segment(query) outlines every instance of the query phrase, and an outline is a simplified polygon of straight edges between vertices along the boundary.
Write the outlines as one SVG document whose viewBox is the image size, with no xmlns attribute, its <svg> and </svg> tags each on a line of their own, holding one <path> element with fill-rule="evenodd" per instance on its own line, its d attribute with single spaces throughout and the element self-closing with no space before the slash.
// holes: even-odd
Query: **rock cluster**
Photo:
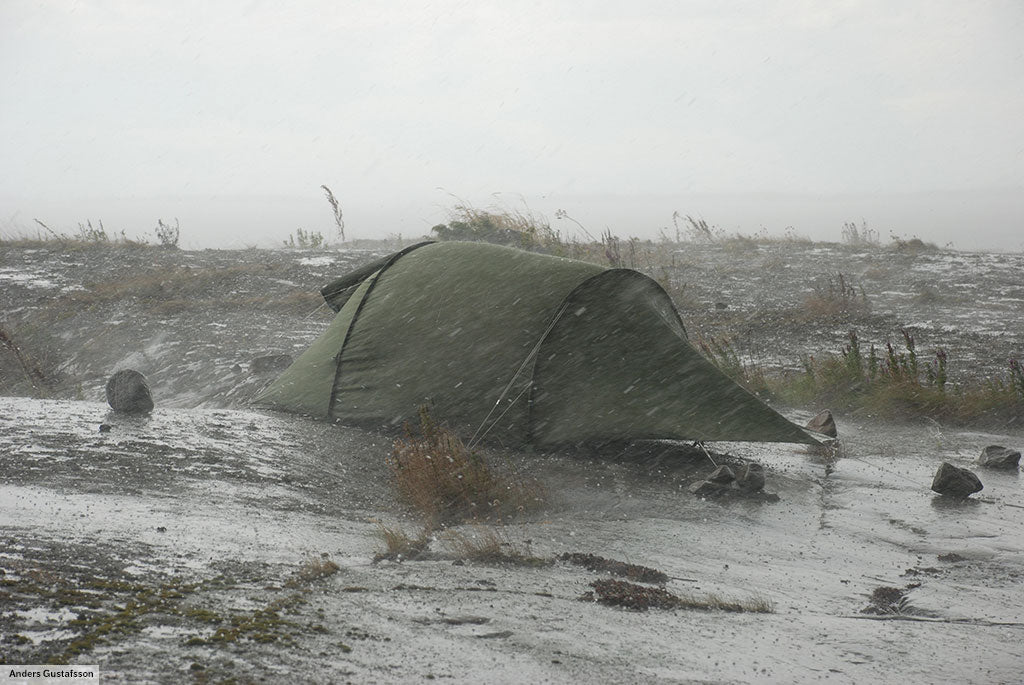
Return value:
<svg viewBox="0 0 1024 685">
<path fill-rule="evenodd" d="M 743 495 L 752 496 L 770 501 L 777 501 L 778 497 L 772 493 L 764 493 L 765 477 L 763 466 L 755 462 L 751 462 L 733 467 L 726 465 L 719 466 L 703 480 L 697 482 L 690 486 L 690 492 L 699 497 L 708 498 L 714 498 L 726 495 Z"/>
</svg>

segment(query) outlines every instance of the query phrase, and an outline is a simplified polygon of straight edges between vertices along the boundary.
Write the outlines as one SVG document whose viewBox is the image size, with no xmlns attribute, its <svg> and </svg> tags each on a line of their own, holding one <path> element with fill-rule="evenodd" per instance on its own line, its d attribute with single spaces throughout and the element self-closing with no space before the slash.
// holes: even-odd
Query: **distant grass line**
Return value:
<svg viewBox="0 0 1024 685">
<path fill-rule="evenodd" d="M 180 229 L 176 220 L 173 228 L 159 219 L 155 234 L 159 242 L 153 245 L 147 238 L 137 236 L 131 239 L 125 231 L 108 233 L 101 219 L 94 226 L 91 220 L 78 224 L 77 231 L 73 233 L 55 230 L 39 219 L 33 219 L 38 227 L 34 232 L 21 228 L 13 230 L 0 231 L 0 245 L 17 247 L 40 248 L 58 246 L 62 249 L 71 251 L 114 247 L 131 248 L 176 248 Z"/>
<path fill-rule="evenodd" d="M 170 315 L 189 311 L 219 309 L 260 309 L 284 312 L 309 313 L 322 303 L 322 297 L 315 291 L 297 288 L 283 292 L 269 292 L 265 295 L 238 295 L 240 281 L 266 276 L 277 268 L 273 263 L 198 269 L 185 266 L 172 266 L 104 281 L 86 284 L 86 289 L 71 291 L 54 300 L 49 307 L 56 310 L 83 309 L 133 301 L 151 314 Z"/>
</svg>

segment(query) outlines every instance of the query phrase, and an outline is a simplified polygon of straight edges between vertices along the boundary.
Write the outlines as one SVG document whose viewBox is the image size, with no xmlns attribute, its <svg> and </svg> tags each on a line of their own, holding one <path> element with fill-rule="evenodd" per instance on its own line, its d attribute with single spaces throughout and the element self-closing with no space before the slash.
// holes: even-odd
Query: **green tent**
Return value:
<svg viewBox="0 0 1024 685">
<path fill-rule="evenodd" d="M 688 344 L 685 329 L 668 295 L 655 281 L 633 270 L 617 269 L 483 243 L 444 242 L 415 245 L 332 282 L 320 292 L 337 314 L 330 326 L 288 369 L 256 398 L 257 404 L 362 425 L 399 425 L 416 418 L 418 407 L 428 403 L 434 416 L 468 436 L 508 445 L 531 444 L 540 447 L 637 439 L 678 439 L 817 443 L 814 439 L 725 376 Z"/>
</svg>

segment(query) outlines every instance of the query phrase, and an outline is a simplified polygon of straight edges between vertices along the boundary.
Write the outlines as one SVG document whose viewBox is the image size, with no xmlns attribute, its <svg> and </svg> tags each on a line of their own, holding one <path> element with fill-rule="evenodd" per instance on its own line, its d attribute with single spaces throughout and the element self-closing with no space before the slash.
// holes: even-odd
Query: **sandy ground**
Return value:
<svg viewBox="0 0 1024 685">
<path fill-rule="evenodd" d="M 99 403 L 1 398 L 0 408 L 3 605 L 0 648 L 8 664 L 72 655 L 71 663 L 100 663 L 104 681 L 387 682 L 446 679 L 456 682 L 1018 682 L 1023 668 L 1024 490 L 1018 475 L 983 471 L 984 492 L 972 502 L 951 503 L 928 492 L 930 476 L 941 459 L 967 466 L 986 443 L 1024 443 L 1023 436 L 857 426 L 840 420 L 847 453 L 832 465 L 790 446 L 726 445 L 733 455 L 758 459 L 769 468 L 768 489 L 780 494 L 780 502 L 704 501 L 686 493 L 686 485 L 711 468 L 705 464 L 661 464 L 552 455 L 509 455 L 548 485 L 546 509 L 501 531 L 509 543 L 546 559 L 565 552 L 591 552 L 663 570 L 673 593 L 770 600 L 774 614 L 686 610 L 631 611 L 578 600 L 599 575 L 564 563 L 527 567 L 454 562 L 442 537 L 431 546 L 439 556 L 429 561 L 372 562 L 382 545 L 379 522 L 416 529 L 390 494 L 383 458 L 390 446 L 386 438 L 329 424 L 248 412 L 159 409 L 148 419 L 116 419 Z M 907 590 L 899 612 L 881 616 L 861 613 L 877 586 Z M 341 570 L 318 579 L 302 573 L 326 554 Z M 224 627 L 238 628 L 234 639 L 212 639 Z"/>
</svg>

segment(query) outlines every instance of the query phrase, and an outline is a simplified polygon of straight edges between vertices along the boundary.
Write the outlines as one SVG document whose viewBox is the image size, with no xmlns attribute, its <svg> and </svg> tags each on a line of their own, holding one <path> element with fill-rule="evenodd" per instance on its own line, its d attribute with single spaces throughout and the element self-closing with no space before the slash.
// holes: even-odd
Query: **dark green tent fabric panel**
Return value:
<svg viewBox="0 0 1024 685">
<path fill-rule="evenodd" d="M 379 274 L 375 273 L 361 283 L 336 316 L 326 331 L 277 379 L 254 399 L 255 403 L 319 417 L 328 417 L 338 357 L 349 331 L 351 323 L 366 293 Z"/>
<path fill-rule="evenodd" d="M 605 270 L 601 266 L 482 243 L 444 243 L 429 244 L 403 256 L 382 272 L 352 327 L 352 333 L 344 350 L 334 389 L 332 416 L 357 422 L 397 424 L 415 418 L 418 405 L 430 402 L 436 414 L 469 436 L 474 433 L 538 342 L 567 295 L 581 282 Z M 523 444 L 528 404 L 524 398 L 514 404 L 488 438 Z M 510 400 L 526 389 L 530 373 L 527 365 L 496 414 L 507 408 Z"/>
<path fill-rule="evenodd" d="M 340 310 L 363 281 L 403 255 L 425 245 L 431 244 L 431 240 L 407 247 L 400 251 L 374 261 L 340 277 L 320 289 L 321 294 L 328 305 L 336 312 Z"/>
<path fill-rule="evenodd" d="M 751 441 L 813 442 L 803 431 L 734 383 L 700 355 L 685 339 L 685 333 L 668 295 L 651 279 L 631 270 L 610 270 L 585 282 L 569 296 L 566 309 L 539 350 L 534 371 L 530 431 L 531 441 L 541 447 L 589 441 L 637 439 L 682 439 Z"/>
</svg>

